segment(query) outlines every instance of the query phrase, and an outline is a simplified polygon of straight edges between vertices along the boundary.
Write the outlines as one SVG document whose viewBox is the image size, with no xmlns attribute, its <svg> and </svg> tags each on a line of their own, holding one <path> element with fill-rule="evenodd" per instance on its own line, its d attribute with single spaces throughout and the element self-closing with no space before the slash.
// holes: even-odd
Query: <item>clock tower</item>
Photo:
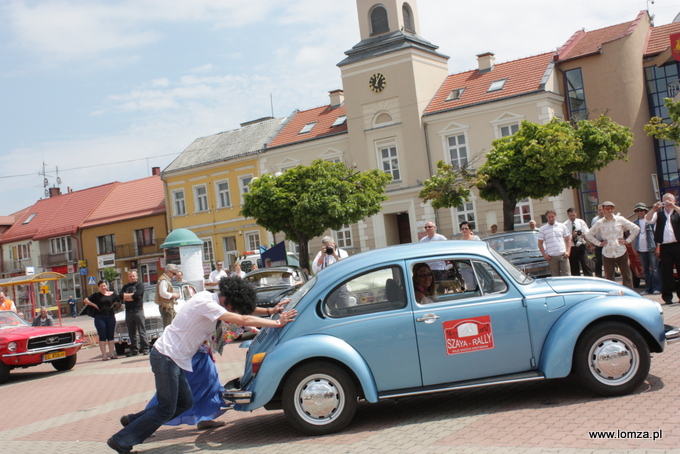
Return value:
<svg viewBox="0 0 680 454">
<path fill-rule="evenodd" d="M 424 216 L 418 196 L 421 182 L 431 176 L 434 168 L 427 147 L 422 114 L 448 74 L 448 57 L 437 52 L 438 47 L 421 37 L 416 0 L 356 0 L 361 41 L 345 53 L 347 57 L 339 63 L 343 83 L 349 140 L 348 161 L 356 164 L 358 170 L 378 168 L 392 174 L 393 179 L 386 189 L 390 200 L 384 203 L 382 212 L 373 217 L 376 247 L 407 242 L 417 241 L 417 221 Z"/>
</svg>

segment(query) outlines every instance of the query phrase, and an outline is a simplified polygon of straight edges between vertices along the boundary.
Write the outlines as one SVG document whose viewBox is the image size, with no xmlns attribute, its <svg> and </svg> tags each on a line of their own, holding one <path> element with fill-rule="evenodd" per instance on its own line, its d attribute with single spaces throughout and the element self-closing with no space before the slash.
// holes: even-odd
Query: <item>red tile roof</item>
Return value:
<svg viewBox="0 0 680 454">
<path fill-rule="evenodd" d="M 665 25 L 651 28 L 644 54 L 645 57 L 649 57 L 654 56 L 664 51 L 670 47 L 670 35 L 677 33 L 680 33 L 680 23 L 675 22 Z"/>
<path fill-rule="evenodd" d="M 632 33 L 637 25 L 647 13 L 642 10 L 638 15 L 635 20 L 628 22 L 611 26 L 596 30 L 587 32 L 583 30 L 577 31 L 557 52 L 557 61 L 563 61 L 595 54 L 599 52 L 603 44 L 619 39 Z"/>
<path fill-rule="evenodd" d="M 331 127 L 337 118 L 346 114 L 346 110 L 344 105 L 333 108 L 329 105 L 308 110 L 297 112 L 266 147 L 271 148 L 316 139 L 347 132 L 347 125 L 346 120 L 342 125 Z M 300 133 L 304 126 L 312 122 L 317 122 L 309 132 L 301 134 Z"/>
<path fill-rule="evenodd" d="M 473 105 L 542 90 L 543 79 L 551 64 L 554 54 L 552 52 L 539 55 L 503 63 L 496 64 L 491 71 L 484 72 L 480 74 L 478 70 L 473 70 L 448 76 L 426 109 L 424 113 L 428 114 L 466 107 Z M 491 82 L 503 79 L 508 79 L 501 90 L 488 92 Z M 445 101 L 453 90 L 465 88 L 460 98 L 449 101 Z"/>
<path fill-rule="evenodd" d="M 116 183 L 110 183 L 104 185 L 59 195 L 40 200 L 17 217 L 17 222 L 3 234 L 0 242 L 6 243 L 30 239 L 37 240 L 47 238 L 69 235 L 75 233 L 81 224 L 111 190 Z M 33 218 L 25 224 L 24 223 L 34 214 Z"/>
<path fill-rule="evenodd" d="M 125 220 L 161 214 L 166 212 L 164 186 L 160 176 L 155 175 L 149 177 L 116 184 L 99 205 L 94 210 L 81 225 L 82 228 Z"/>
</svg>

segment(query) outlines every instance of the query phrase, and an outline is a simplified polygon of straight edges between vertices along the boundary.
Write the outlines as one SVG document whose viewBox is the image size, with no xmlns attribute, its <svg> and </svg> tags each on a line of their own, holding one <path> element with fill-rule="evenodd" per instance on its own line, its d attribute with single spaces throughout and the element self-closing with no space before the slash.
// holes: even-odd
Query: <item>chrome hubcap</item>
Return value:
<svg viewBox="0 0 680 454">
<path fill-rule="evenodd" d="M 321 425 L 329 423 L 336 415 L 340 414 L 344 404 L 344 392 L 338 383 L 330 376 L 323 374 L 316 374 L 309 377 L 299 384 L 296 390 L 296 409 L 299 415 L 309 423 L 317 425 Z"/>
<path fill-rule="evenodd" d="M 624 336 L 618 335 L 608 335 L 601 338 L 591 347 L 589 356 L 590 360 L 590 369 L 597 380 L 608 385 L 619 385 L 625 383 L 633 377 L 640 365 L 640 360 L 638 351 L 634 344 Z"/>
</svg>

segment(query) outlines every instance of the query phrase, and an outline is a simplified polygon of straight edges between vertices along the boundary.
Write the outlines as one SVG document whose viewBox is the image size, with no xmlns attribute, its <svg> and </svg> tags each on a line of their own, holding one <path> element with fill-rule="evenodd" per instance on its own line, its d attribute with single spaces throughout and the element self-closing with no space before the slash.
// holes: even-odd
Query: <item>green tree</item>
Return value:
<svg viewBox="0 0 680 454">
<path fill-rule="evenodd" d="M 656 116 L 651 118 L 648 124 L 644 128 L 648 135 L 652 136 L 658 139 L 663 139 L 672 141 L 678 145 L 680 142 L 680 101 L 674 102 L 672 98 L 664 98 L 664 104 L 668 111 L 669 117 L 671 121 L 670 123 L 664 123 L 662 118 Z"/>
<path fill-rule="evenodd" d="M 579 188 L 581 183 L 577 174 L 581 172 L 593 173 L 617 158 L 627 160 L 627 150 L 632 143 L 633 135 L 628 128 L 617 124 L 603 115 L 596 120 L 581 120 L 575 126 L 556 118 L 543 125 L 523 121 L 519 131 L 512 136 L 494 140 L 490 151 L 486 156 L 486 162 L 476 170 L 454 168 L 438 162 L 438 173 L 427 181 L 419 196 L 426 201 L 431 201 L 434 208 L 452 207 L 459 206 L 469 198 L 469 188 L 474 185 L 479 189 L 480 198 L 490 201 L 502 201 L 505 231 L 514 230 L 514 212 L 517 202 L 525 198 L 540 199 L 549 196 L 558 196 L 565 188 Z"/>
<path fill-rule="evenodd" d="M 109 283 L 109 287 L 112 288 L 112 284 L 117 280 L 120 275 L 121 274 L 117 272 L 115 268 L 109 267 L 103 270 L 104 279 Z"/>
<path fill-rule="evenodd" d="M 309 262 L 309 252 L 308 243 L 311 238 L 322 235 L 326 229 L 338 230 L 345 224 L 351 224 L 381 211 L 381 202 L 389 199 L 384 194 L 385 186 L 391 179 L 391 175 L 379 170 L 356 172 L 342 163 L 333 163 L 319 159 L 312 162 L 310 166 L 298 166 L 279 175 L 267 174 L 253 180 L 250 185 L 250 192 L 244 195 L 244 202 L 241 215 L 255 219 L 258 224 L 273 233 L 283 232 L 287 240 L 296 241 L 299 245 L 301 266 L 306 266 Z"/>
</svg>

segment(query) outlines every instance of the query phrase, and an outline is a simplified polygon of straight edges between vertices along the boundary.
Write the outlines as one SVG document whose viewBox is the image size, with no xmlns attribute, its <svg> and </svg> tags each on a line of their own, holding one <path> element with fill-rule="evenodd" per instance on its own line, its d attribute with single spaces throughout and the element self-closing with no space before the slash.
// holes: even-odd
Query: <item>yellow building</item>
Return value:
<svg viewBox="0 0 680 454">
<path fill-rule="evenodd" d="M 286 119 L 264 119 L 244 124 L 239 129 L 197 139 L 174 160 L 161 174 L 168 202 L 167 221 L 170 231 L 180 228 L 189 229 L 204 241 L 203 252 L 204 269 L 207 275 L 217 259 L 231 265 L 244 251 L 257 250 L 261 244 L 267 243 L 267 232 L 256 224 L 253 219 L 247 219 L 240 215 L 244 193 L 248 193 L 250 182 L 259 175 L 258 155 L 264 151 L 265 145 L 281 128 Z"/>
</svg>

